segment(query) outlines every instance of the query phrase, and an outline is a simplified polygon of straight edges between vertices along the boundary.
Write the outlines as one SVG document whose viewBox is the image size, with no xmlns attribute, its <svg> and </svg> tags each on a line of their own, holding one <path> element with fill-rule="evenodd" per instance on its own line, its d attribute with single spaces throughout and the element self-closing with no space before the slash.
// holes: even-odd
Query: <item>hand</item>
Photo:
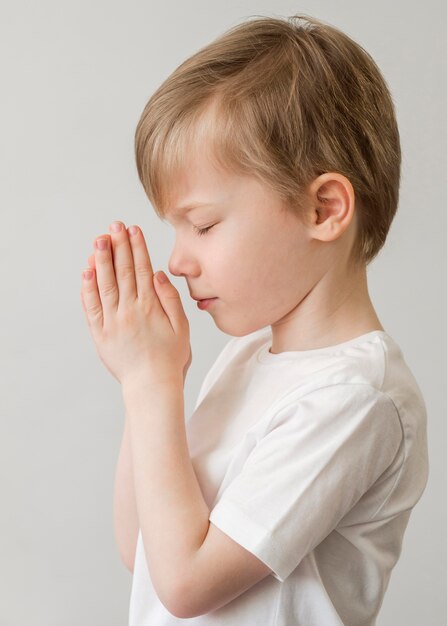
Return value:
<svg viewBox="0 0 447 626">
<path fill-rule="evenodd" d="M 99 237 L 106 240 L 106 249 L 100 250 L 94 244 L 95 252 L 88 260 L 92 275 L 90 279 L 82 278 L 81 299 L 87 322 L 99 356 L 112 375 L 123 385 L 150 377 L 152 381 L 165 381 L 182 374 L 184 381 L 192 359 L 189 335 L 189 322 L 184 312 L 179 293 L 169 280 L 160 285 L 153 271 L 143 232 L 139 228 L 134 236 L 130 236 L 123 223 L 119 222 L 122 230 Z"/>
</svg>

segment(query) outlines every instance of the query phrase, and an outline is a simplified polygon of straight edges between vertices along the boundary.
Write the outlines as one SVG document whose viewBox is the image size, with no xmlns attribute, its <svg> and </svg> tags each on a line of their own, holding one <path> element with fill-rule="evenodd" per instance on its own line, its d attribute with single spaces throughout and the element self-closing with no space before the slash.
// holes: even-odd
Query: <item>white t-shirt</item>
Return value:
<svg viewBox="0 0 447 626">
<path fill-rule="evenodd" d="M 140 530 L 138 538 L 129 613 L 129 626 L 164 626 L 187 623 L 212 626 L 373 626 L 399 554 L 411 510 L 420 498 L 428 481 L 428 462 L 425 403 L 417 383 L 397 343 L 384 331 L 376 330 L 337 345 L 313 350 L 271 353 L 271 326 L 242 337 L 229 339 L 204 379 L 194 411 L 186 423 L 190 456 L 205 499 L 210 509 L 209 521 L 273 569 L 268 576 L 218 610 L 193 618 L 180 619 L 169 613 L 151 586 Z"/>
</svg>

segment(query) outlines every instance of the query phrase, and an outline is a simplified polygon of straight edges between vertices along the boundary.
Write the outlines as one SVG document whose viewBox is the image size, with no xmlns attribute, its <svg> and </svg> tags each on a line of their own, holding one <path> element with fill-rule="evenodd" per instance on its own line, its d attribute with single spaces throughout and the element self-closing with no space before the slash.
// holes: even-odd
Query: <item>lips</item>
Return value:
<svg viewBox="0 0 447 626">
<path fill-rule="evenodd" d="M 215 297 L 202 297 L 198 298 L 200 297 L 191 296 L 194 300 L 198 301 L 212 299 Z"/>
<path fill-rule="evenodd" d="M 197 305 L 199 309 L 203 310 L 213 305 L 213 303 L 219 298 L 215 297 L 213 298 L 199 300 L 197 301 Z"/>
</svg>

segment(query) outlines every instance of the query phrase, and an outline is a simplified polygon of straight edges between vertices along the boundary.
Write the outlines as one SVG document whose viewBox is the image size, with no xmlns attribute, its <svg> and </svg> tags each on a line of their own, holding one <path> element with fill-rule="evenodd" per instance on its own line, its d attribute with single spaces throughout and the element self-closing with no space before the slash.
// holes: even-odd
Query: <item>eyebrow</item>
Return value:
<svg viewBox="0 0 447 626">
<path fill-rule="evenodd" d="M 166 218 L 170 215 L 179 216 L 183 210 L 185 215 L 191 211 L 199 208 L 217 206 L 210 202 L 205 203 L 201 203 L 197 202 L 198 203 L 193 203 L 172 209 L 168 212 L 164 214 Z"/>
</svg>

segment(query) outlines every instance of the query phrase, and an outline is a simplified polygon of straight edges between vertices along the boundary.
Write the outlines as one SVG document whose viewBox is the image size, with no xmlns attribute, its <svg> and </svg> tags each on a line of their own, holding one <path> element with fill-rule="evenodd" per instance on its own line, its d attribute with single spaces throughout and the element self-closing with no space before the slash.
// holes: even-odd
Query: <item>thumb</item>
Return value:
<svg viewBox="0 0 447 626">
<path fill-rule="evenodd" d="M 175 330 L 178 330 L 179 327 L 186 318 L 180 296 L 178 291 L 163 271 L 159 271 L 154 274 L 154 285 L 161 304 L 165 312 L 168 316 Z"/>
</svg>

